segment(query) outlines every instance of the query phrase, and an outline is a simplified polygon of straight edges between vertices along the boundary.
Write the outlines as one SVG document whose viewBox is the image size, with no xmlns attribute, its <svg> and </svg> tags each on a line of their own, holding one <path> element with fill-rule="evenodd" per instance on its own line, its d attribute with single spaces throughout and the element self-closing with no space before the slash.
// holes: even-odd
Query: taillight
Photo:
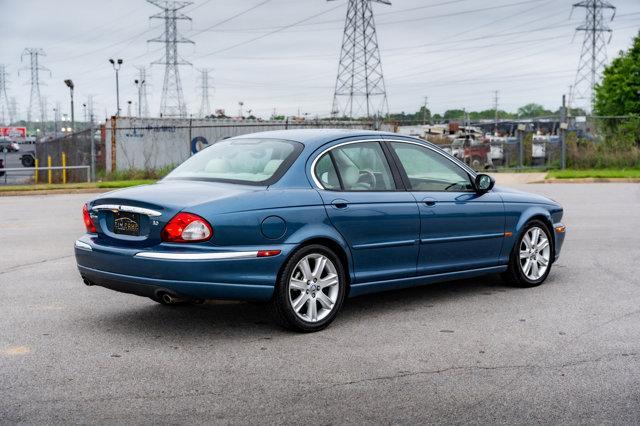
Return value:
<svg viewBox="0 0 640 426">
<path fill-rule="evenodd" d="M 194 214 L 181 212 L 171 219 L 163 229 L 161 235 L 162 241 L 173 242 L 199 242 L 209 240 L 213 234 L 213 230 L 211 226 L 206 220 L 199 216 Z"/>
<path fill-rule="evenodd" d="M 83 216 L 86 229 L 88 233 L 97 233 L 97 231 L 94 223 L 91 217 L 86 203 L 83 207 Z"/>
</svg>

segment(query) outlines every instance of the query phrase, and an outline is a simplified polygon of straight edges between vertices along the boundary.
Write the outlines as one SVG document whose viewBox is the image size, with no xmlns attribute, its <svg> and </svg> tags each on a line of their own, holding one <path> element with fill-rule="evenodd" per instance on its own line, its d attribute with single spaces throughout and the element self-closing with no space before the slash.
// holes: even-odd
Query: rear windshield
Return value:
<svg viewBox="0 0 640 426">
<path fill-rule="evenodd" d="M 272 184 L 280 178 L 295 159 L 302 149 L 302 144 L 291 141 L 272 139 L 230 139 L 217 142 L 187 160 L 168 175 L 165 179 L 207 180 L 262 185 Z"/>
</svg>

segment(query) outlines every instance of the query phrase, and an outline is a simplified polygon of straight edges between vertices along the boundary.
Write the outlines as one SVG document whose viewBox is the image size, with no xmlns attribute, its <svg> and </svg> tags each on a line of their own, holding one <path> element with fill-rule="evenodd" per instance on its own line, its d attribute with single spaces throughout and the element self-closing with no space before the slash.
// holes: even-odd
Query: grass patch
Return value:
<svg viewBox="0 0 640 426">
<path fill-rule="evenodd" d="M 97 182 L 96 185 L 97 188 L 123 188 L 140 185 L 151 184 L 156 182 L 158 180 L 150 179 L 140 179 L 136 180 L 129 180 L 115 181 Z"/>
<path fill-rule="evenodd" d="M 589 178 L 599 178 L 603 179 L 610 178 L 640 178 L 640 169 L 634 168 L 632 169 L 594 169 L 574 170 L 570 169 L 562 170 L 553 170 L 548 173 L 547 179 L 566 179 Z"/>
<path fill-rule="evenodd" d="M 122 181 L 90 182 L 61 184 L 48 184 L 26 185 L 12 185 L 0 186 L 0 193 L 7 192 L 30 191 L 64 190 L 102 189 L 115 189 L 147 184 L 155 183 L 157 180 L 124 180 Z"/>
</svg>

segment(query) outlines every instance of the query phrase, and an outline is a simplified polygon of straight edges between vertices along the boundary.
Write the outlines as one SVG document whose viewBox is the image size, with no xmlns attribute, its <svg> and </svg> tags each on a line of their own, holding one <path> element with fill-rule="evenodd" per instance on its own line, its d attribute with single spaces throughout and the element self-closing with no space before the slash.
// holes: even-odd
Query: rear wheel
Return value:
<svg viewBox="0 0 640 426">
<path fill-rule="evenodd" d="M 311 332 L 318 331 L 329 325 L 334 319 L 341 307 L 345 296 L 346 284 L 346 278 L 344 267 L 334 252 L 326 247 L 319 245 L 310 245 L 299 250 L 287 261 L 276 285 L 274 297 L 272 302 L 276 318 L 283 326 L 296 331 Z"/>
<path fill-rule="evenodd" d="M 548 227 L 542 222 L 538 220 L 532 220 L 526 226 L 520 236 L 511 253 L 509 267 L 503 276 L 507 282 L 515 286 L 522 287 L 533 287 L 542 284 L 546 279 L 550 271 L 552 263 L 552 248 L 553 241 Z"/>
</svg>

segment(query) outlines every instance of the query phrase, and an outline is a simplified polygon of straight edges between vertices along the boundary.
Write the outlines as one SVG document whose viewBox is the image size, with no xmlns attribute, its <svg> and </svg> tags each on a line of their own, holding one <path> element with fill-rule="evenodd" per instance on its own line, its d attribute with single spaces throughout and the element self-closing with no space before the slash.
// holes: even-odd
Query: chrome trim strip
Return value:
<svg viewBox="0 0 640 426">
<path fill-rule="evenodd" d="M 501 238 L 505 236 L 504 233 L 493 233 L 491 234 L 486 234 L 470 235 L 462 236 L 446 237 L 430 238 L 426 238 L 420 239 L 420 243 L 423 244 L 441 243 L 462 241 L 466 241 L 484 239 Z"/>
<path fill-rule="evenodd" d="M 108 204 L 93 206 L 92 209 L 94 211 L 104 210 L 119 211 L 137 213 L 153 217 L 161 216 L 162 213 L 155 210 L 133 206 L 124 205 Z"/>
<path fill-rule="evenodd" d="M 89 251 L 92 251 L 92 247 L 88 244 L 84 242 L 77 240 L 76 240 L 74 245 L 75 247 L 76 248 Z"/>
<path fill-rule="evenodd" d="M 355 245 L 351 247 L 355 250 L 366 249 L 382 248 L 395 247 L 415 245 L 419 241 L 415 240 L 404 240 L 402 241 L 383 242 L 377 243 L 370 243 Z"/>
<path fill-rule="evenodd" d="M 442 156 L 446 159 L 467 172 L 475 179 L 477 172 L 462 162 L 456 159 L 449 158 L 449 154 L 430 146 L 428 142 L 424 141 L 412 141 L 401 139 L 390 139 L 382 136 L 378 138 L 350 141 L 334 145 L 325 149 L 315 157 L 311 165 L 311 176 L 318 189 L 324 190 L 325 189 L 316 176 L 315 171 L 316 164 L 320 158 L 330 150 L 343 146 L 356 143 L 369 142 L 395 142 L 413 144 L 426 148 Z M 340 190 L 335 192 L 345 192 Z"/>
<path fill-rule="evenodd" d="M 169 260 L 223 260 L 257 258 L 258 251 L 246 251 L 244 252 L 227 252 L 205 253 L 187 253 L 165 252 L 137 252 L 134 257 L 139 258 Z"/>
</svg>

